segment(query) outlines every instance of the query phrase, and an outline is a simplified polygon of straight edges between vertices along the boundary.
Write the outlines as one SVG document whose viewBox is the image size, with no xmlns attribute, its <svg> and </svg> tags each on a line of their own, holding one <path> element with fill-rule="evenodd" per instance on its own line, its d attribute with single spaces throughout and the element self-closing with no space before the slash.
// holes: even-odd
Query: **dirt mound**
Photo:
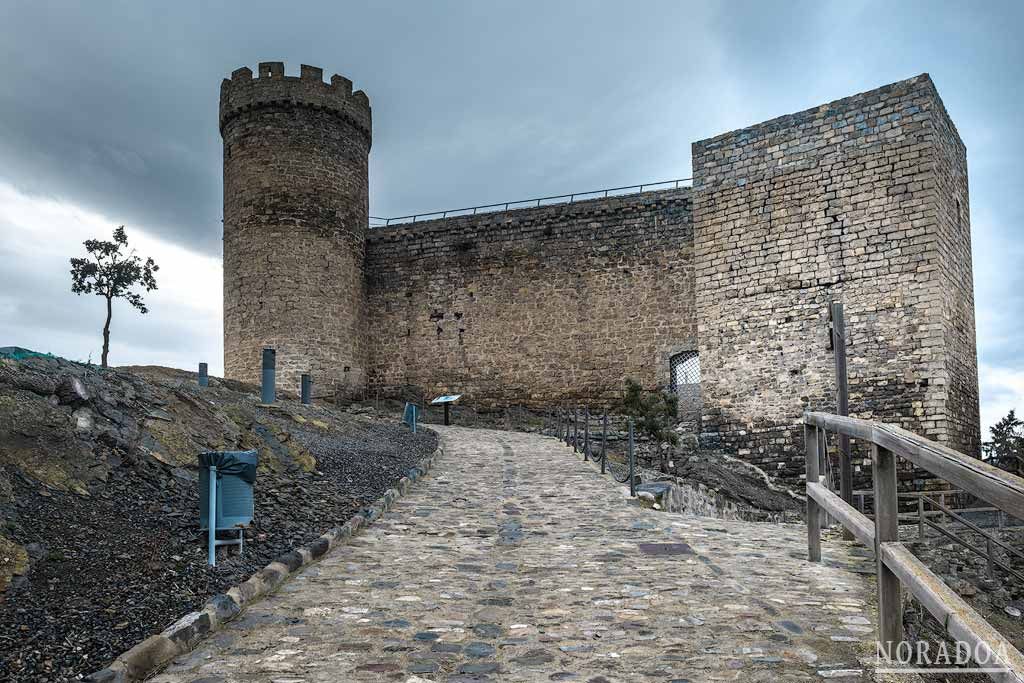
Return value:
<svg viewBox="0 0 1024 683">
<path fill-rule="evenodd" d="M 20 681 L 62 681 L 100 668 L 105 662 L 294 547 L 310 541 L 378 498 L 437 444 L 434 435 L 424 430 L 413 436 L 395 417 L 361 409 L 358 414 L 328 406 L 305 406 L 286 398 L 270 409 L 259 405 L 256 387 L 211 378 L 209 388 L 198 388 L 195 373 L 156 367 L 103 369 L 50 357 L 0 360 L 0 672 Z M 197 454 L 203 450 L 256 449 L 260 454 L 255 523 L 248 533 L 245 557 L 223 549 L 216 569 L 205 565 L 205 545 L 198 529 Z"/>
</svg>

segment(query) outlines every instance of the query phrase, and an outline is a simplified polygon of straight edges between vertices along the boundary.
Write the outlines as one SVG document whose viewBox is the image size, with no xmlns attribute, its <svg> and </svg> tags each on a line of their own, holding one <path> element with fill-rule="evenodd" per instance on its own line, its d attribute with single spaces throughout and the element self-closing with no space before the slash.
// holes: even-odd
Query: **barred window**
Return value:
<svg viewBox="0 0 1024 683">
<path fill-rule="evenodd" d="M 700 383 L 700 370 L 699 357 L 697 351 L 687 351 L 672 356 L 670 360 L 670 369 L 671 389 L 674 393 L 678 393 L 680 387 L 684 385 L 694 385 Z"/>
</svg>

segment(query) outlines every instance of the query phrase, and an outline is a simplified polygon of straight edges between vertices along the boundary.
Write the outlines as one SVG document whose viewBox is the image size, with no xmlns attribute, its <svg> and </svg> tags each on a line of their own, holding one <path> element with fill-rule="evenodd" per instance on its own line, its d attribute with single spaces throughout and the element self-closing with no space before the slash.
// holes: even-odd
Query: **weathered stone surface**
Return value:
<svg viewBox="0 0 1024 683">
<path fill-rule="evenodd" d="M 772 473 L 796 478 L 803 471 L 802 434 L 798 422 L 803 410 L 834 410 L 834 363 L 827 338 L 827 303 L 830 297 L 845 304 L 852 414 L 892 422 L 969 454 L 979 453 L 979 421 L 965 150 L 928 75 L 921 76 L 693 144 L 696 307 L 698 311 L 705 435 Z"/>
<path fill-rule="evenodd" d="M 225 373 L 230 378 L 258 381 L 261 346 L 276 346 L 280 386 L 296 387 L 299 373 L 311 371 L 325 394 L 433 395 L 457 390 L 476 406 L 520 404 L 545 407 L 578 400 L 596 404 L 617 399 L 628 377 L 650 388 L 670 386 L 671 357 L 699 350 L 701 383 L 679 388 L 682 420 L 700 424 L 702 447 L 739 455 L 773 475 L 796 481 L 803 471 L 799 419 L 805 410 L 834 410 L 835 379 L 826 331 L 828 299 L 845 304 L 852 415 L 897 423 L 968 454 L 979 453 L 979 419 L 966 151 L 928 75 L 923 75 L 693 144 L 694 187 L 441 218 L 368 230 L 369 105 L 344 78 L 325 85 L 319 69 L 304 66 L 301 78 L 284 77 L 281 63 L 266 63 L 255 80 L 248 69 L 237 70 L 221 87 L 221 128 L 224 140 Z"/>
<path fill-rule="evenodd" d="M 177 658 L 155 682 L 182 683 L 208 679 L 240 680 L 365 681 L 383 680 L 504 681 L 572 680 L 585 681 L 743 680 L 782 683 L 838 676 L 836 671 L 865 670 L 859 680 L 872 680 L 865 663 L 872 653 L 873 636 L 859 624 L 873 620 L 869 552 L 839 541 L 825 542 L 825 564 L 806 563 L 804 527 L 706 519 L 640 509 L 623 488 L 551 439 L 517 433 L 439 427 L 445 450 L 426 477 L 352 544 L 339 547 L 318 564 L 293 578 L 273 597 L 253 605 L 219 637 L 203 642 L 195 652 Z M 502 543 L 500 529 L 514 520 L 522 535 L 516 543 Z M 578 493 L 564 497 L 566 486 Z"/>
<path fill-rule="evenodd" d="M 606 401 L 620 397 L 626 376 L 651 386 L 667 383 L 670 356 L 682 350 L 696 350 L 690 188 L 421 222 L 370 230 L 366 266 L 371 389 L 390 394 L 412 387 L 430 396 L 456 389 L 477 404 L 547 404 L 581 398 Z"/>
<path fill-rule="evenodd" d="M 286 77 L 281 62 L 261 63 L 257 79 L 248 68 L 235 71 L 221 86 L 220 126 L 224 144 L 224 309 L 225 375 L 230 378 L 259 383 L 262 346 L 276 347 L 278 385 L 297 392 L 301 373 L 312 372 L 318 396 L 339 390 L 346 395 L 363 388 L 365 359 L 363 267 L 368 216 L 368 155 L 371 143 L 370 106 L 363 92 L 351 92 L 351 82 L 337 75 L 324 84 L 321 69 L 304 66 L 300 77 Z"/>
</svg>

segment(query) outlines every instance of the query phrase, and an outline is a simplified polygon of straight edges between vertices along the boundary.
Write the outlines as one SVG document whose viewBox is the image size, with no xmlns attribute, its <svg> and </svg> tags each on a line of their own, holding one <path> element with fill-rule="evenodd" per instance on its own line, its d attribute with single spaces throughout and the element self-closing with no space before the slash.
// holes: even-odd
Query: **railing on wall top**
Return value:
<svg viewBox="0 0 1024 683">
<path fill-rule="evenodd" d="M 657 190 L 678 189 L 684 183 L 690 182 L 693 178 L 685 178 L 589 191 L 520 200 L 448 210 L 430 212 L 389 218 L 370 216 L 370 227 L 386 227 L 394 224 L 411 223 L 421 219 L 434 219 L 506 211 L 514 209 L 573 203 L 577 201 L 614 196 L 623 196 Z"/>
<path fill-rule="evenodd" d="M 809 411 L 804 417 L 807 488 L 808 554 L 811 562 L 821 561 L 820 532 L 823 512 L 838 520 L 857 540 L 875 550 L 878 599 L 878 639 L 880 652 L 890 659 L 904 639 L 900 590 L 903 584 L 937 620 L 951 637 L 970 646 L 971 652 L 984 654 L 986 661 L 978 661 L 994 681 L 1024 681 L 1024 657 L 1010 642 L 918 559 L 899 541 L 898 522 L 897 456 L 1020 519 L 1024 519 L 1024 479 L 892 425 Z M 820 475 L 824 450 L 821 446 L 825 431 L 865 441 L 871 445 L 874 519 L 870 519 L 830 490 Z"/>
</svg>

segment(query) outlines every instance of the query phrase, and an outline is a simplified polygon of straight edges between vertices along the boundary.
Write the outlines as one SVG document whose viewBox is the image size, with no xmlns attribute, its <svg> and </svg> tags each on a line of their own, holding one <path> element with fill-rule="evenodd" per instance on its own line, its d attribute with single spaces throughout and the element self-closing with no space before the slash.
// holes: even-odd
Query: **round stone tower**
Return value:
<svg viewBox="0 0 1024 683">
<path fill-rule="evenodd" d="M 261 62 L 257 79 L 249 68 L 240 68 L 221 84 L 219 124 L 224 146 L 223 266 L 224 270 L 224 362 L 226 378 L 259 383 L 262 348 L 276 348 L 278 387 L 298 393 L 301 373 L 312 372 L 317 396 L 335 393 L 351 397 L 363 390 L 366 352 L 363 331 L 364 307 L 363 269 L 368 218 L 368 156 L 371 144 L 371 113 L 368 99 L 362 91 L 353 93 L 351 80 L 335 75 L 325 84 L 320 68 L 302 65 L 300 77 L 285 76 L 283 62 Z"/>
</svg>

